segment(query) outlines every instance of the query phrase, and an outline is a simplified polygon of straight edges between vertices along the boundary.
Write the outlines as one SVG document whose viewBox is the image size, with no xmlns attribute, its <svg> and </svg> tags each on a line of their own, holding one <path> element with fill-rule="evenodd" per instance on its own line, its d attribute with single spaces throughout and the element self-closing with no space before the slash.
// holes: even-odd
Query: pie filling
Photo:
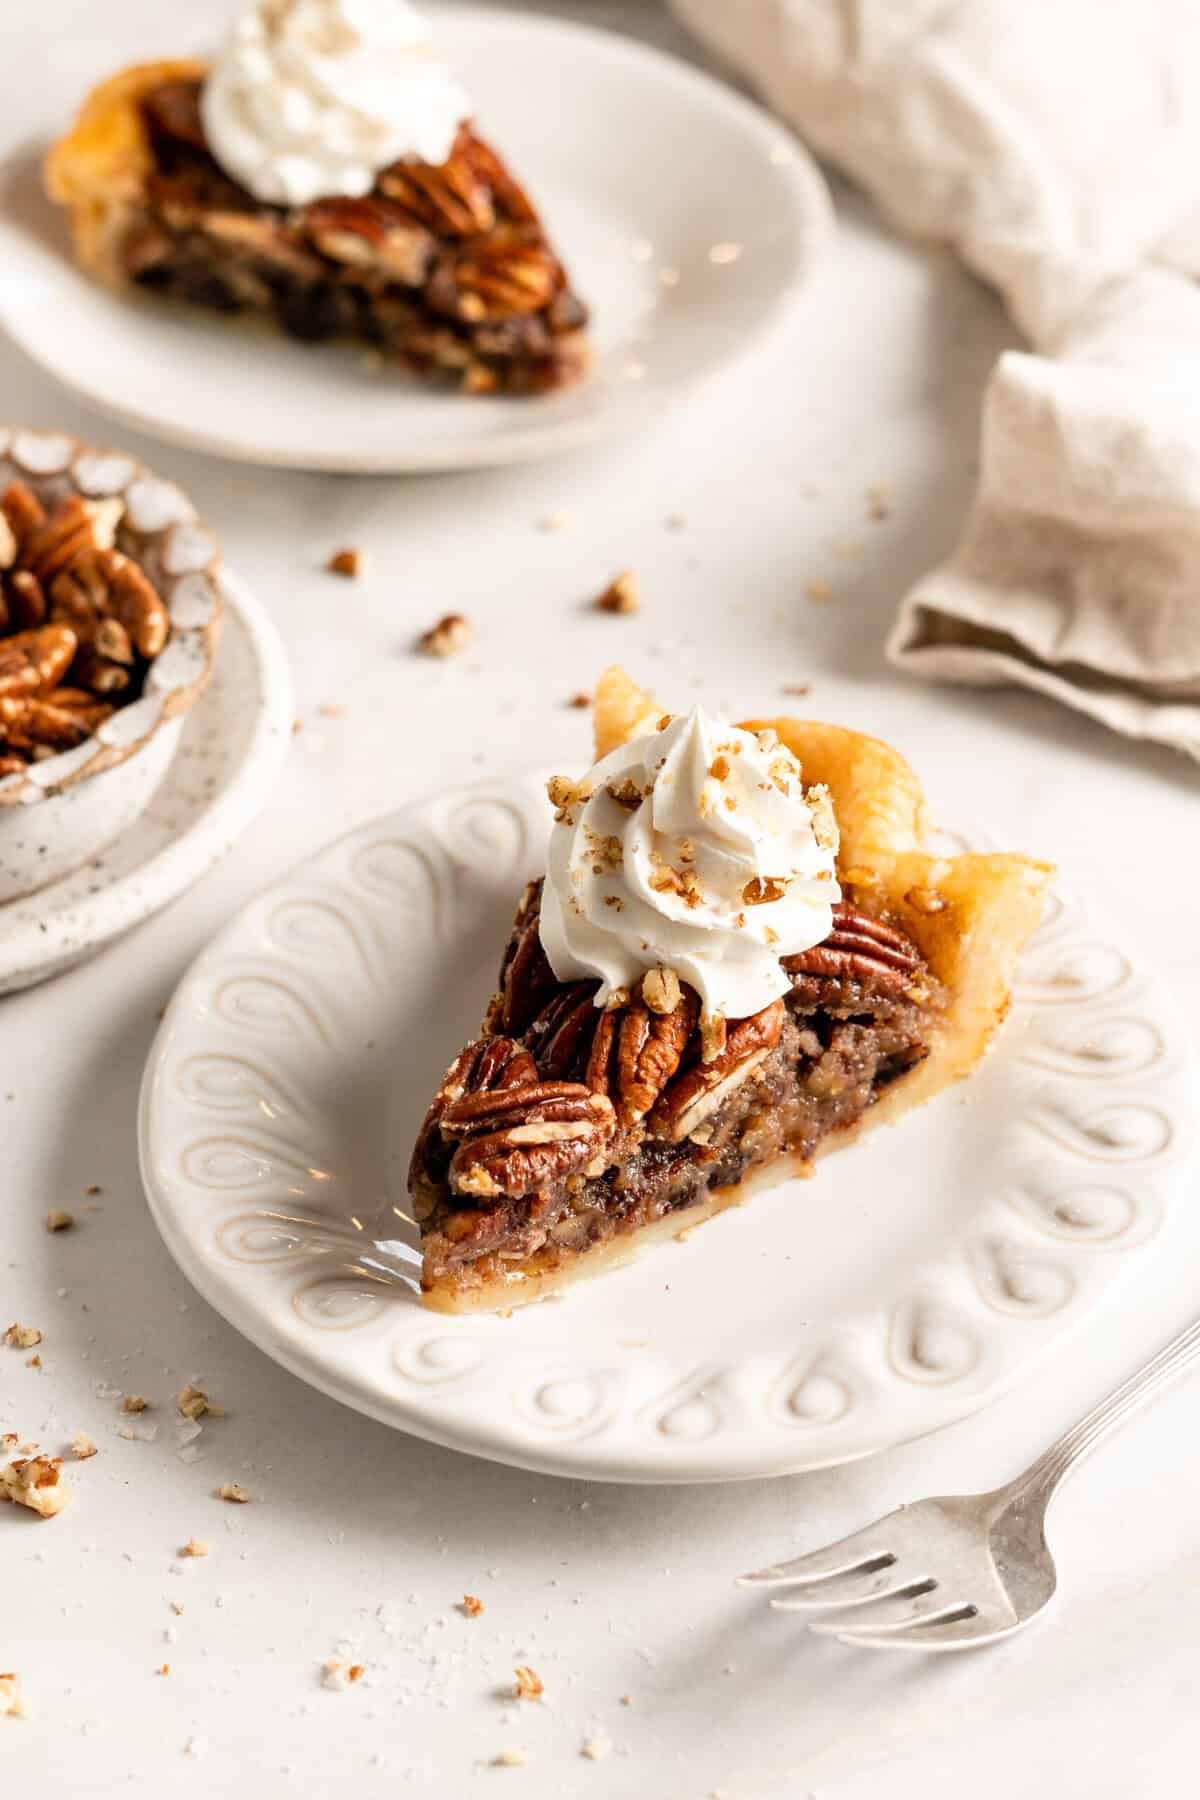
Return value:
<svg viewBox="0 0 1200 1800">
<path fill-rule="evenodd" d="M 571 1262 L 605 1245 L 617 1253 L 623 1240 L 701 1208 L 782 1157 L 807 1163 L 829 1136 L 855 1126 L 885 1087 L 925 1060 L 943 997 L 914 944 L 890 923 L 843 902 L 835 908 L 834 929 L 822 945 L 782 962 L 793 983 L 786 996 L 751 1019 L 728 1023 L 724 1043 L 709 1041 L 699 1027 L 696 997 L 683 988 L 673 1014 L 653 1013 L 639 997 L 610 1012 L 596 1011 L 594 983 L 557 984 L 539 944 L 539 883 L 522 904 L 484 1036 L 460 1055 L 431 1107 L 414 1153 L 409 1185 L 423 1233 L 426 1290 L 457 1305 L 533 1277 L 560 1279 Z"/>
<path fill-rule="evenodd" d="M 117 254 L 128 281 L 181 300 L 228 312 L 266 312 L 287 332 L 308 342 L 339 337 L 360 340 L 414 374 L 471 392 L 529 393 L 558 387 L 576 377 L 585 365 L 585 311 L 542 230 L 534 207 L 489 146 L 464 124 L 447 163 L 435 166 L 408 158 L 381 172 L 372 193 L 361 198 L 328 197 L 293 209 L 262 203 L 224 174 L 207 149 L 199 107 L 200 82 L 175 80 L 154 89 L 141 103 L 156 165 L 124 212 Z"/>
</svg>

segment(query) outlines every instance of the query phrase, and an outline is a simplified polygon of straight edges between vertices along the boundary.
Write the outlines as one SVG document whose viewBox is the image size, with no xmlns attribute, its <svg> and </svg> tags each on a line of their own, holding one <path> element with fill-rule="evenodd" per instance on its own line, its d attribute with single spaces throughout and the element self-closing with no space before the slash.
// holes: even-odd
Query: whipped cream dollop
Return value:
<svg viewBox="0 0 1200 1800">
<path fill-rule="evenodd" d="M 472 110 L 468 96 L 448 68 L 432 53 L 430 26 L 406 0 L 259 0 L 241 17 L 206 80 L 201 97 L 202 122 L 211 151 L 224 170 L 263 202 L 297 206 L 326 195 L 360 196 L 370 191 L 380 170 L 409 154 L 436 165 L 448 159 L 460 125 Z"/>
<path fill-rule="evenodd" d="M 551 835 L 541 910 L 540 940 L 559 981 L 599 977 L 598 1006 L 654 968 L 667 967 L 699 993 L 705 1013 L 736 1019 L 754 1014 L 790 988 L 779 959 L 822 942 L 832 928 L 832 905 L 841 897 L 835 874 L 837 831 L 826 790 L 804 788 L 799 763 L 772 733 L 753 734 L 696 709 L 626 743 L 598 762 L 582 783 L 553 780 L 549 792 L 558 809 Z"/>
</svg>

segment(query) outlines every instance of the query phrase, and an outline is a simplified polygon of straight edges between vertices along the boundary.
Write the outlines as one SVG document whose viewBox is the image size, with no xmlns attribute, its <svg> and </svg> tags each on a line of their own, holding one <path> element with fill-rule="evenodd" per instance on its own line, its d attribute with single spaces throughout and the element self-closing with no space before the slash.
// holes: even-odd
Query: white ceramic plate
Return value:
<svg viewBox="0 0 1200 1800">
<path fill-rule="evenodd" d="M 426 392 L 366 366 L 362 353 L 341 347 L 312 350 L 262 330 L 155 303 L 111 297 L 88 280 L 68 261 L 64 227 L 41 199 L 28 155 L 10 167 L 0 226 L 0 317 L 14 339 L 50 375 L 118 419 L 173 442 L 264 465 L 364 472 L 444 469 L 501 463 L 555 453 L 608 431 L 632 434 L 694 382 L 755 342 L 802 283 L 826 235 L 829 211 L 823 181 L 801 147 L 765 114 L 718 82 L 628 39 L 570 24 L 497 11 L 452 8 L 438 14 L 439 38 L 476 99 L 480 124 L 530 187 L 594 317 L 595 372 L 572 391 L 535 400 L 475 399 Z"/>
<path fill-rule="evenodd" d="M 196 962 L 172 1001 L 147 1066 L 140 1114 L 141 1165 L 153 1213 L 172 1253 L 204 1296 L 269 1354 L 319 1388 L 384 1421 L 450 1446 L 540 1470 L 598 1478 L 665 1482 L 761 1476 L 848 1459 L 918 1435 L 979 1407 L 1079 1318 L 1157 1234 L 1186 1134 L 1187 1037 L 1163 995 L 1126 951 L 1092 929 L 1081 908 L 1058 899 L 1024 961 L 1014 1016 L 979 1075 L 903 1123 L 827 1159 L 811 1182 L 790 1182 L 565 1297 L 500 1317 L 451 1318 L 425 1311 L 415 1295 L 415 1233 L 404 1223 L 406 1162 L 416 1128 L 443 1068 L 477 1027 L 522 883 L 539 868 L 549 819 L 541 779 L 531 777 L 447 794 L 356 830 L 253 902 Z"/>
<path fill-rule="evenodd" d="M 293 708 L 286 655 L 273 625 L 242 583 L 228 570 L 222 571 L 226 610 L 216 664 L 207 692 L 186 717 L 178 749 L 148 809 L 114 845 L 73 874 L 27 898 L 0 905 L 0 995 L 29 986 L 74 965 L 153 914 L 187 889 L 221 858 L 265 804 L 287 751 Z"/>
</svg>

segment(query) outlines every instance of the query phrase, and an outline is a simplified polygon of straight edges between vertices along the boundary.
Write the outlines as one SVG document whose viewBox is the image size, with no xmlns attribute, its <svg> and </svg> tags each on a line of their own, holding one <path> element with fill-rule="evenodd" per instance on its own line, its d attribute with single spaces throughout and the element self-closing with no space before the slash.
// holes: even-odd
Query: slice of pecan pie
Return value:
<svg viewBox="0 0 1200 1800">
<path fill-rule="evenodd" d="M 434 1098 L 413 1151 L 409 1187 L 423 1235 L 425 1301 L 441 1311 L 491 1309 L 526 1302 L 699 1222 L 744 1197 L 748 1175 L 807 1173 L 816 1156 L 924 1101 L 974 1068 L 1006 1012 L 1017 954 L 1041 915 L 1050 868 L 1014 855 L 932 855 L 921 849 L 925 802 L 913 771 L 888 745 L 839 726 L 783 718 L 746 727 L 773 734 L 802 765 L 804 783 L 827 788 L 840 837 L 832 928 L 820 943 L 781 959 L 786 991 L 749 1018 L 706 1020 L 697 993 L 668 966 L 651 968 L 634 990 L 617 989 L 598 1007 L 599 981 L 558 981 L 541 940 L 542 882 L 531 883 L 520 903 L 482 1035 L 459 1054 Z M 664 715 L 625 675 L 613 669 L 602 679 L 596 701 L 597 755 L 656 728 Z"/>
<path fill-rule="evenodd" d="M 586 308 L 575 295 L 531 201 L 493 148 L 464 123 L 444 164 L 406 157 L 379 172 L 372 191 L 360 197 L 323 196 L 299 207 L 263 203 L 223 172 L 207 144 L 199 103 L 207 65 L 182 59 L 132 67 L 101 85 L 87 98 L 74 129 L 49 152 L 45 176 L 50 197 L 69 208 L 76 254 L 83 267 L 116 289 L 135 287 L 221 311 L 265 314 L 299 340 L 358 339 L 410 373 L 464 392 L 526 394 L 554 389 L 578 377 L 587 363 Z"/>
</svg>

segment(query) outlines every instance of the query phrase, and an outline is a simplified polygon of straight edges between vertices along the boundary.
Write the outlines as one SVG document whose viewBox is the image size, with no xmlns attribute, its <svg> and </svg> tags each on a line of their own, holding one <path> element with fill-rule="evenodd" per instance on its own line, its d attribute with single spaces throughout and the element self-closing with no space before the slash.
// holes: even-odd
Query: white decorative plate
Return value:
<svg viewBox="0 0 1200 1800">
<path fill-rule="evenodd" d="M 530 188 L 593 316 L 594 372 L 577 388 L 538 400 L 465 398 L 425 391 L 368 367 L 360 350 L 300 346 L 274 334 L 190 311 L 110 296 L 69 262 L 64 224 L 42 199 L 30 160 L 9 166 L 0 230 L 5 272 L 0 288 L 0 321 L 43 370 L 120 421 L 174 442 L 255 463 L 359 472 L 444 469 L 502 463 L 553 454 L 607 432 L 632 435 L 700 378 L 752 346 L 801 284 L 826 237 L 830 213 L 822 177 L 797 141 L 750 102 L 689 66 L 621 37 L 571 24 L 490 9 L 438 8 L 438 38 L 476 99 L 480 124 Z"/>
<path fill-rule="evenodd" d="M 478 1024 L 522 883 L 540 867 L 549 817 L 540 778 L 529 777 L 446 794 L 353 832 L 253 902 L 197 961 L 173 998 L 147 1066 L 140 1111 L 141 1162 L 152 1209 L 171 1251 L 205 1297 L 273 1357 L 321 1389 L 382 1420 L 453 1447 L 540 1470 L 599 1478 L 666 1482 L 762 1476 L 849 1459 L 926 1432 L 982 1405 L 1079 1319 L 1156 1236 L 1186 1136 L 1188 1039 L 1156 983 L 1073 904 L 1058 898 L 1024 961 L 1013 1016 L 979 1075 L 898 1126 L 828 1158 L 810 1182 L 790 1182 L 565 1297 L 500 1317 L 451 1318 L 426 1311 L 415 1296 L 416 1236 L 404 1220 L 407 1153 L 437 1077 Z"/>
<path fill-rule="evenodd" d="M 184 721 L 180 743 L 148 808 L 115 844 L 74 873 L 26 898 L 0 904 L 0 996 L 64 971 L 153 914 L 186 890 L 222 857 L 265 804 L 287 751 L 293 709 L 286 653 L 268 616 L 235 575 L 222 571 L 225 611 L 216 663 L 208 688 Z"/>
</svg>

